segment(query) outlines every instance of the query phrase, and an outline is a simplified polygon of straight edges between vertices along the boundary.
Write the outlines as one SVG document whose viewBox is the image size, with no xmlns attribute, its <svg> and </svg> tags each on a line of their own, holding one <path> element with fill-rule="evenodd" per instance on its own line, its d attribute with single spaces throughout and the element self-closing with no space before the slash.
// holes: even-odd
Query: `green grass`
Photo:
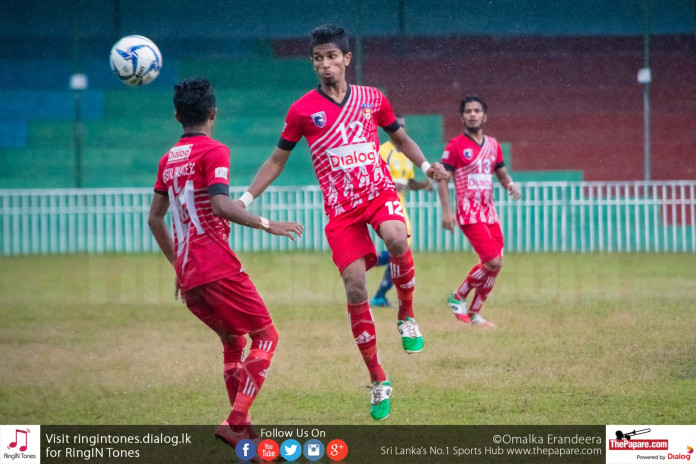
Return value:
<svg viewBox="0 0 696 464">
<path fill-rule="evenodd" d="M 395 387 L 389 424 L 594 424 L 623 423 L 688 424 L 694 421 L 693 400 L 696 396 L 696 285 L 696 256 L 684 254 L 623 254 L 601 255 L 509 254 L 492 295 L 484 307 L 485 316 L 499 325 L 496 331 L 477 330 L 458 323 L 444 303 L 450 291 L 462 281 L 475 259 L 471 253 L 417 254 L 416 315 L 427 344 L 423 353 L 409 356 L 401 351 L 394 309 L 374 309 L 382 362 Z M 226 417 L 229 407 L 221 373 L 221 347 L 215 335 L 173 299 L 173 271 L 159 255 L 3 257 L 0 261 L 0 423 L 83 424 L 216 424 Z M 348 327 L 342 283 L 327 253 L 248 253 L 240 257 L 270 309 L 281 339 L 267 380 L 251 411 L 256 424 L 369 424 L 369 379 Z M 368 274 L 369 291 L 374 291 L 383 268 Z"/>
</svg>

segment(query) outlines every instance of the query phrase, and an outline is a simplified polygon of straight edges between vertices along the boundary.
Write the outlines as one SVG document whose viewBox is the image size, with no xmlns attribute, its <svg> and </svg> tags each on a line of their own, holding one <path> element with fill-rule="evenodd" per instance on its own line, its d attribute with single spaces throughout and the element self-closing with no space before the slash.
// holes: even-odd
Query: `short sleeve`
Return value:
<svg viewBox="0 0 696 464">
<path fill-rule="evenodd" d="M 452 171 L 458 167 L 458 162 L 457 164 L 458 156 L 458 149 L 453 139 L 447 145 L 444 150 L 442 155 L 441 162 L 445 167 L 448 170 Z"/>
<path fill-rule="evenodd" d="M 154 188 L 154 192 L 162 194 L 167 195 L 168 193 L 167 187 L 163 179 L 163 175 L 164 167 L 166 163 L 165 162 L 166 157 L 162 157 L 159 162 L 158 166 L 158 170 L 157 177 Z"/>
<path fill-rule="evenodd" d="M 496 157 L 496 161 L 495 163 L 496 167 L 500 166 L 503 167 L 504 165 L 504 161 L 502 149 L 499 143 L 496 143 L 497 149 Z"/>
<path fill-rule="evenodd" d="M 284 125 L 281 134 L 281 139 L 294 144 L 300 140 L 303 134 L 300 122 L 296 109 L 297 102 L 294 102 L 290 107 L 286 116 Z"/>
<path fill-rule="evenodd" d="M 386 128 L 393 125 L 396 121 L 395 115 L 391 105 L 387 98 L 378 90 L 379 95 L 381 98 L 381 103 L 375 114 L 377 124 L 381 127 Z M 396 130 L 400 127 L 397 122 Z"/>
<path fill-rule="evenodd" d="M 207 153 L 201 158 L 202 168 L 202 172 L 201 173 L 205 180 L 205 186 L 209 187 L 215 184 L 221 184 L 229 186 L 230 151 L 225 145 L 218 145 Z"/>
</svg>

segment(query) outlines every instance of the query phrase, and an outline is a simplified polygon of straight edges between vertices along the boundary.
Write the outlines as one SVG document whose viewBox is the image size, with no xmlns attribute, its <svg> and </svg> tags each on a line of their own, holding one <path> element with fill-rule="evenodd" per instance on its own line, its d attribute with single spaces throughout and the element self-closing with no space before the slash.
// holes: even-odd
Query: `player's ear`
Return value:
<svg viewBox="0 0 696 464">
<path fill-rule="evenodd" d="M 217 109 L 215 106 L 211 111 L 209 117 L 209 118 L 211 121 L 215 119 L 217 111 Z"/>
<path fill-rule="evenodd" d="M 352 58 L 352 52 L 346 52 L 343 57 L 345 67 L 346 65 L 347 67 L 350 63 Z"/>
<path fill-rule="evenodd" d="M 179 114 L 177 113 L 179 112 L 175 112 L 175 115 L 174 115 L 176 119 L 179 123 L 181 123 L 181 119 Z"/>
</svg>

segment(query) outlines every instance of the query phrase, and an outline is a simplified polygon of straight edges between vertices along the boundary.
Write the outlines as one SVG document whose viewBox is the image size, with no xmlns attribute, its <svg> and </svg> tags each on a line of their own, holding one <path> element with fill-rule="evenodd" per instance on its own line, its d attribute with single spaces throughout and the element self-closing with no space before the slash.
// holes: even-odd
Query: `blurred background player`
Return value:
<svg viewBox="0 0 696 464">
<path fill-rule="evenodd" d="M 459 288 L 450 296 L 448 303 L 457 318 L 465 323 L 480 327 L 495 328 L 495 324 L 484 319 L 480 314 L 481 308 L 492 289 L 501 267 L 504 242 L 493 200 L 493 189 L 492 174 L 495 173 L 499 182 L 515 200 L 520 200 L 520 192 L 506 171 L 501 148 L 496 139 L 483 134 L 483 128 L 487 120 L 487 104 L 477 95 L 468 95 L 461 101 L 459 110 L 463 127 L 463 133 L 450 140 L 443 153 L 442 162 L 445 168 L 453 173 L 456 197 L 456 220 L 450 205 L 448 181 L 439 182 L 438 191 L 443 211 L 442 226 L 451 232 L 457 222 L 481 260 L 470 272 Z M 466 298 L 473 289 L 476 293 L 467 312 Z"/>
<path fill-rule="evenodd" d="M 234 446 L 240 439 L 249 437 L 252 432 L 248 415 L 251 406 L 262 385 L 278 342 L 278 335 L 265 304 L 235 254 L 229 246 L 230 221 L 276 235 L 286 236 L 294 240 L 293 234 L 301 236 L 303 229 L 298 223 L 269 221 L 250 213 L 229 198 L 229 183 L 230 153 L 226 146 L 211 138 L 216 114 L 214 89 L 205 78 L 183 80 L 174 87 L 175 118 L 183 125 L 184 133 L 174 147 L 160 159 L 149 219 L 150 229 L 163 253 L 176 270 L 175 299 L 179 292 L 191 312 L 219 335 L 223 345 L 224 379 L 232 410 L 217 430 L 216 436 Z M 168 208 L 171 212 L 174 232 L 174 241 L 164 220 Z M 245 360 L 246 333 L 251 337 L 251 350 Z"/>
<path fill-rule="evenodd" d="M 376 88 L 347 84 L 345 73 L 352 57 L 348 47 L 348 36 L 343 28 L 333 25 L 323 25 L 312 30 L 309 50 L 314 69 L 321 84 L 293 103 L 288 111 L 279 142 L 269 158 L 262 166 L 248 190 L 239 199 L 247 206 L 267 188 L 281 173 L 293 148 L 304 135 L 308 142 L 316 175 L 322 190 L 328 222 L 325 232 L 336 265 L 344 282 L 351 330 L 370 374 L 371 383 L 371 416 L 379 421 L 389 416 L 392 387 L 382 368 L 377 348 L 374 319 L 368 301 L 366 273 L 377 261 L 375 248 L 368 231 L 368 224 L 373 227 L 384 242 L 390 255 L 390 263 L 399 301 L 397 326 L 401 336 L 403 349 L 408 353 L 419 353 L 423 347 L 423 338 L 414 317 L 412 302 L 415 280 L 413 259 L 408 244 L 404 213 L 387 167 L 379 155 L 378 127 L 382 127 L 400 150 L 428 176 L 437 181 L 448 178 L 449 174 L 439 163 L 429 164 L 417 144 L 411 140 L 401 128 L 386 97 Z"/>
<path fill-rule="evenodd" d="M 406 207 L 405 196 L 407 190 L 417 190 L 426 189 L 433 192 L 433 184 L 428 180 L 422 182 L 416 180 L 412 162 L 389 140 L 380 146 L 380 155 L 387 165 L 396 188 L 404 215 L 410 244 L 411 225 Z M 383 276 L 378 289 L 376 293 L 370 301 L 371 307 L 386 307 L 391 305 L 386 297 L 386 293 L 393 287 L 393 281 L 391 271 L 391 266 L 386 266 Z M 384 266 L 389 264 L 390 258 L 389 252 L 385 250 L 378 256 L 378 260 L 376 266 Z M 404 131 L 406 131 L 406 122 L 403 116 L 397 115 L 396 120 Z"/>
</svg>

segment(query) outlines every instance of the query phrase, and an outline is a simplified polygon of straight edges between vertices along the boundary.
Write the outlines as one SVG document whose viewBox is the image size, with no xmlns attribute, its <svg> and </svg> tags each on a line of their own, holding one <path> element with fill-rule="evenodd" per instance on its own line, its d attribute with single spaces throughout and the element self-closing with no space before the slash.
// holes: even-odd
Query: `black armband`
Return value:
<svg viewBox="0 0 696 464">
<path fill-rule="evenodd" d="M 209 196 L 212 197 L 219 194 L 223 194 L 227 196 L 229 196 L 229 186 L 225 184 L 221 183 L 216 183 L 209 186 L 208 189 Z"/>
<path fill-rule="evenodd" d="M 401 127 L 397 120 L 394 120 L 394 122 L 387 126 L 384 126 L 383 129 L 388 133 L 393 133 L 395 132 Z"/>
<path fill-rule="evenodd" d="M 277 147 L 283 150 L 289 151 L 293 150 L 297 143 L 298 142 L 292 142 L 285 139 L 281 137 L 277 143 Z"/>
</svg>

